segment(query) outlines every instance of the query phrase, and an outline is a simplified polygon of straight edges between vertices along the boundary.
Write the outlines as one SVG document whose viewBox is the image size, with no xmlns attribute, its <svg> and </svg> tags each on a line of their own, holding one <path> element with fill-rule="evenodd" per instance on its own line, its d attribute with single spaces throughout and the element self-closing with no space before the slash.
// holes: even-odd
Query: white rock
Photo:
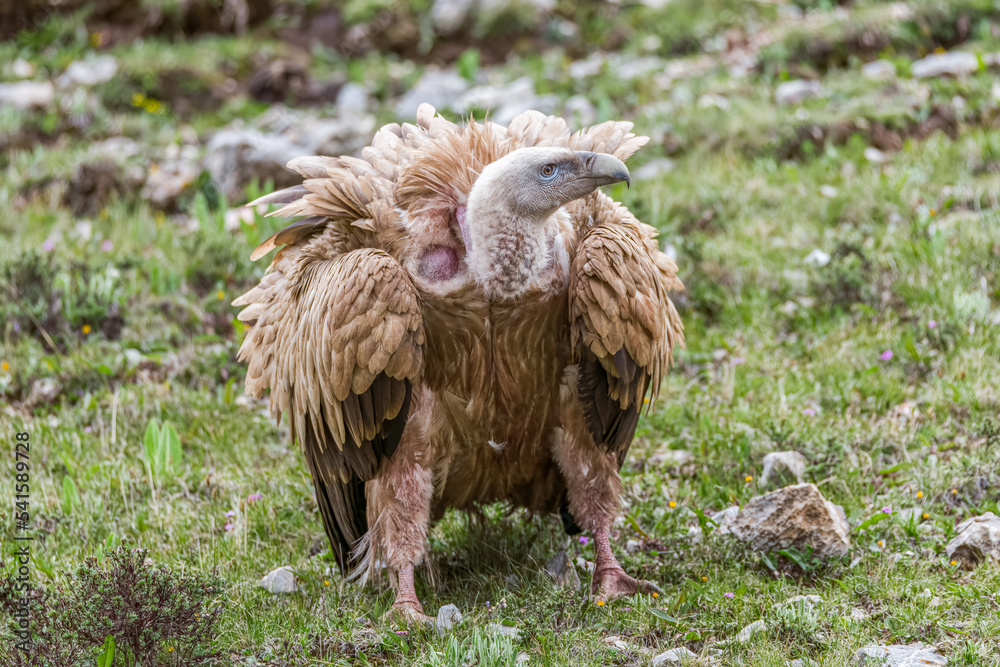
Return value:
<svg viewBox="0 0 1000 667">
<path fill-rule="evenodd" d="M 779 84 L 775 91 L 775 100 L 780 105 L 792 105 L 799 104 L 807 99 L 816 97 L 820 95 L 822 89 L 819 81 L 803 80 L 796 80 L 786 81 Z"/>
<path fill-rule="evenodd" d="M 478 86 L 467 91 L 454 103 L 453 110 L 457 113 L 466 113 L 471 110 L 476 109 L 494 111 L 514 100 L 522 100 L 535 97 L 535 87 L 531 77 L 523 77 L 506 84 Z"/>
<path fill-rule="evenodd" d="M 729 534 L 731 531 L 731 526 L 734 520 L 738 517 L 741 507 L 733 505 L 711 515 L 712 520 L 718 524 L 716 531 L 720 534 Z"/>
<path fill-rule="evenodd" d="M 349 82 L 344 84 L 338 93 L 336 103 L 337 113 L 343 116 L 346 115 L 354 117 L 363 115 L 367 113 L 369 104 L 369 94 L 367 90 L 363 85 L 353 82 Z"/>
<path fill-rule="evenodd" d="M 866 620 L 870 615 L 865 609 L 858 607 L 852 609 L 850 616 L 851 620 L 859 621 Z"/>
<path fill-rule="evenodd" d="M 800 484 L 786 487 L 752 499 L 744 506 L 729 528 L 738 539 L 749 543 L 757 551 L 775 551 L 791 547 L 802 549 L 812 547 L 817 557 L 840 557 L 850 551 L 849 526 L 842 509 L 825 499 L 814 484 Z"/>
<path fill-rule="evenodd" d="M 838 190 L 836 187 L 828 185 L 822 185 L 819 189 L 821 196 L 828 198 L 835 198 L 838 194 Z"/>
<path fill-rule="evenodd" d="M 118 70 L 117 61 L 111 55 L 104 55 L 72 62 L 63 74 L 58 77 L 57 82 L 58 87 L 64 88 L 76 85 L 88 87 L 109 81 L 114 77 Z"/>
<path fill-rule="evenodd" d="M 458 607 L 453 604 L 448 604 L 440 608 L 437 615 L 435 626 L 439 633 L 444 633 L 462 621 L 463 616 Z"/>
<path fill-rule="evenodd" d="M 297 578 L 295 574 L 289 566 L 282 566 L 271 571 L 262 578 L 259 585 L 265 588 L 270 592 L 276 594 L 287 594 L 295 592 L 299 589 Z"/>
<path fill-rule="evenodd" d="M 987 512 L 981 515 L 962 522 L 957 529 L 957 535 L 947 544 L 946 549 L 947 554 L 950 559 L 960 559 L 970 563 L 976 563 L 989 558 L 1000 560 L 1000 518 L 992 512 Z"/>
<path fill-rule="evenodd" d="M 802 483 L 806 468 L 806 460 L 801 453 L 794 451 L 785 451 L 783 452 L 771 452 L 764 456 L 760 483 L 766 487 L 769 480 L 780 476 L 786 472 L 792 475 L 797 483 Z"/>
<path fill-rule="evenodd" d="M 955 76 L 961 76 L 971 74 L 979 69 L 979 60 L 974 53 L 956 51 L 942 54 L 932 54 L 911 64 L 911 70 L 913 77 L 918 79 L 948 75 Z"/>
<path fill-rule="evenodd" d="M 821 267 L 826 266 L 831 261 L 831 255 L 820 249 L 814 249 L 805 257 L 804 261 L 808 266 Z"/>
<path fill-rule="evenodd" d="M 667 449 L 659 449 L 648 458 L 647 462 L 649 466 L 660 467 L 687 465 L 693 460 L 693 455 L 690 451 Z"/>
<path fill-rule="evenodd" d="M 495 622 L 487 624 L 484 628 L 486 631 L 492 634 L 497 634 L 508 637 L 515 640 L 519 638 L 520 634 L 520 630 L 514 627 Z"/>
<path fill-rule="evenodd" d="M 861 67 L 861 72 L 863 76 L 870 79 L 890 79 L 896 76 L 896 67 L 890 60 L 877 60 L 867 63 Z"/>
<path fill-rule="evenodd" d="M 43 378 L 34 381 L 31 388 L 27 402 L 31 405 L 36 405 L 50 403 L 60 394 L 62 388 L 59 382 L 51 378 Z"/>
<path fill-rule="evenodd" d="M 423 103 L 427 103 L 438 109 L 451 108 L 456 102 L 469 88 L 468 82 L 454 71 L 428 70 L 416 85 L 404 94 L 398 101 L 396 105 L 396 115 L 402 119 L 412 119 L 416 117 L 418 107 Z"/>
<path fill-rule="evenodd" d="M 595 563 L 587 560 L 582 557 L 578 556 L 575 562 L 576 567 L 578 567 L 586 572 L 591 573 L 595 571 L 596 567 Z"/>
<path fill-rule="evenodd" d="M 925 648 L 919 643 L 911 646 L 902 645 L 880 646 L 871 646 L 860 649 L 856 655 L 856 667 L 924 667 L 945 666 L 946 659 L 929 648 Z"/>
<path fill-rule="evenodd" d="M 864 149 L 864 157 L 870 162 L 876 164 L 880 164 L 887 161 L 888 157 L 884 152 L 874 147 L 869 146 Z"/>
<path fill-rule="evenodd" d="M 697 655 L 685 647 L 678 647 L 664 652 L 655 656 L 652 660 L 652 667 L 661 667 L 667 665 L 681 665 L 691 663 L 697 660 Z"/>
<path fill-rule="evenodd" d="M 55 89 L 50 82 L 21 81 L 12 83 L 0 83 L 0 107 L 9 106 L 19 110 L 40 109 L 51 106 L 54 100 Z"/>
<path fill-rule="evenodd" d="M 674 161 L 669 158 L 657 158 L 643 165 L 632 172 L 632 180 L 636 182 L 650 180 L 654 179 L 669 173 L 674 169 Z"/>
<path fill-rule="evenodd" d="M 518 116 L 527 111 L 534 110 L 546 114 L 554 113 L 559 104 L 559 98 L 555 95 L 544 95 L 512 100 L 500 107 L 493 115 L 494 122 L 501 125 L 508 126 Z"/>
<path fill-rule="evenodd" d="M 633 539 L 626 540 L 625 548 L 627 553 L 632 554 L 637 553 L 641 546 L 638 541 Z"/>
<path fill-rule="evenodd" d="M 431 18 L 433 27 L 436 33 L 443 36 L 448 36 L 458 31 L 466 21 L 474 4 L 475 0 L 435 0 L 431 10 Z"/>
<path fill-rule="evenodd" d="M 11 64 L 7 70 L 16 78 L 25 79 L 34 76 L 36 69 L 29 61 L 21 58 L 16 58 Z"/>
</svg>

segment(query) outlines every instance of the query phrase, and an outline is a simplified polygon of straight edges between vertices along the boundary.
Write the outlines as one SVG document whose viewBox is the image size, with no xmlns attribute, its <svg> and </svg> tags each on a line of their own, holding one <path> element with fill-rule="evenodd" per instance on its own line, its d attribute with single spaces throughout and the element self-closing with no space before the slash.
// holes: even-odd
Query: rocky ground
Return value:
<svg viewBox="0 0 1000 667">
<path fill-rule="evenodd" d="M 639 3 L 562 0 L 351 0 L 336 6 L 267 0 L 61 3 L 58 10 L 30 0 L 0 16 L 0 231 L 7 241 L 0 250 L 0 434 L 31 433 L 30 497 L 38 654 L 32 662 L 13 649 L 13 626 L 0 639 L 3 664 L 92 664 L 111 634 L 122 653 L 146 640 L 143 664 L 195 664 L 209 658 L 231 665 L 413 664 L 418 665 L 1000 665 L 1000 194 L 1000 6 L 987 0 L 828 1 L 648 0 Z M 283 164 L 297 155 L 357 153 L 382 122 L 411 120 L 424 100 L 451 118 L 487 113 L 502 124 L 529 107 L 563 115 L 577 126 L 624 117 L 653 139 L 632 161 L 633 187 L 609 190 L 660 231 L 662 244 L 676 258 L 688 290 L 677 296 L 689 340 L 650 415 L 643 419 L 623 473 L 628 501 L 615 533 L 625 568 L 660 583 L 665 595 L 597 605 L 587 595 L 595 553 L 588 538 L 567 539 L 557 521 L 487 506 L 479 517 L 448 514 L 431 540 L 435 584 L 421 575 L 417 590 L 436 628 L 406 630 L 381 619 L 392 598 L 387 588 L 347 585 L 333 569 L 302 461 L 260 403 L 242 395 L 243 368 L 235 359 L 243 331 L 229 302 L 259 278 L 266 267 L 249 262 L 249 251 L 281 224 L 239 203 L 294 180 Z M 110 589 L 148 575 L 160 634 L 132 627 Z M 13 612 L 17 569 L 6 545 L 18 533 L 16 512 L 5 509 L 1 605 Z"/>
</svg>

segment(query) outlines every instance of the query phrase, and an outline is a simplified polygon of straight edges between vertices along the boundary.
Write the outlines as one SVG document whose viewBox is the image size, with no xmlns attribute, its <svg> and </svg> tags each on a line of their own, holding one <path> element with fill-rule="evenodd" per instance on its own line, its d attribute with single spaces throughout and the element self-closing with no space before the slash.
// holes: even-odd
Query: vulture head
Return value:
<svg viewBox="0 0 1000 667">
<path fill-rule="evenodd" d="M 630 180 L 629 171 L 622 161 L 609 154 L 548 147 L 529 147 L 516 150 L 484 167 L 469 193 L 466 210 L 458 212 L 457 218 L 466 252 L 466 262 L 473 277 L 491 297 L 504 299 L 515 298 L 525 292 L 534 280 L 550 263 L 550 250 L 558 227 L 552 216 L 560 207 L 590 194 L 603 185 Z"/>
</svg>

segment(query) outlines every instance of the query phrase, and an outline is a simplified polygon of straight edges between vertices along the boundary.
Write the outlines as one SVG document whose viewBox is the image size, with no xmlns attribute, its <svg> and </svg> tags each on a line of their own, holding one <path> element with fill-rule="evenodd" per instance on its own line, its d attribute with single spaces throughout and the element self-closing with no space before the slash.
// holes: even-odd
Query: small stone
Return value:
<svg viewBox="0 0 1000 667">
<path fill-rule="evenodd" d="M 769 482 L 778 480 L 784 477 L 793 477 L 796 484 L 803 481 L 806 469 L 806 461 L 804 456 L 796 451 L 785 451 L 783 452 L 772 452 L 765 455 L 760 479 L 760 485 L 767 486 Z"/>
<path fill-rule="evenodd" d="M 506 84 L 478 86 L 464 93 L 453 105 L 453 110 L 457 113 L 466 113 L 472 110 L 485 110 L 494 111 L 513 100 L 520 100 L 534 97 L 536 93 L 533 80 L 529 77 L 523 77 Z"/>
<path fill-rule="evenodd" d="M 882 151 L 874 147 L 870 146 L 864 149 L 864 157 L 870 162 L 874 164 L 882 164 L 888 160 L 888 156 Z"/>
<path fill-rule="evenodd" d="M 49 82 L 21 81 L 17 82 L 0 84 L 0 107 L 7 106 L 20 110 L 37 109 L 43 109 L 52 105 L 55 93 L 53 85 Z"/>
<path fill-rule="evenodd" d="M 581 585 L 580 579 L 573 564 L 569 558 L 565 551 L 560 551 L 549 560 L 545 567 L 545 571 L 553 580 L 556 586 L 564 588 L 569 588 L 573 590 L 579 590 Z"/>
<path fill-rule="evenodd" d="M 973 73 L 979 69 L 979 58 L 973 53 L 955 51 L 941 54 L 932 54 L 911 64 L 911 71 L 914 78 L 918 79 L 948 75 L 953 76 L 963 76 Z"/>
<path fill-rule="evenodd" d="M 43 378 L 34 381 L 31 388 L 27 401 L 28 405 L 38 405 L 52 403 L 59 395 L 62 389 L 61 385 L 55 379 L 49 378 Z"/>
<path fill-rule="evenodd" d="M 925 648 L 919 643 L 914 645 L 871 646 L 860 649 L 856 655 L 857 667 L 927 667 L 942 666 L 946 664 L 946 659 L 929 648 Z"/>
<path fill-rule="evenodd" d="M 17 58 L 9 65 L 9 71 L 15 78 L 24 79 L 34 76 L 36 69 L 30 62 L 22 58 Z"/>
<path fill-rule="evenodd" d="M 295 574 L 289 566 L 282 566 L 271 571 L 262 578 L 259 585 L 274 594 L 286 594 L 293 593 L 299 590 L 297 578 Z"/>
<path fill-rule="evenodd" d="M 726 508 L 718 512 L 711 514 L 711 518 L 717 525 L 716 532 L 720 534 L 729 534 L 731 531 L 731 526 L 739 514 L 741 507 L 734 505 Z"/>
<path fill-rule="evenodd" d="M 864 64 L 861 69 L 861 72 L 864 77 L 870 79 L 890 79 L 896 76 L 896 67 L 891 61 L 885 60 L 878 60 Z"/>
<path fill-rule="evenodd" d="M 58 87 L 64 88 L 76 85 L 87 87 L 106 82 L 112 79 L 118 71 L 118 66 L 115 58 L 109 55 L 104 55 L 72 62 L 66 70 L 57 80 Z"/>
<path fill-rule="evenodd" d="M 458 607 L 453 604 L 448 604 L 440 608 L 438 612 L 435 624 L 436 629 L 441 635 L 450 630 L 456 625 L 462 621 L 463 616 Z"/>
<path fill-rule="evenodd" d="M 524 664 L 530 662 L 530 655 L 525 652 L 519 652 L 516 657 L 515 664 Z"/>
<path fill-rule="evenodd" d="M 788 106 L 802 103 L 805 100 L 819 96 L 821 92 L 821 86 L 818 81 L 804 80 L 799 80 L 784 81 L 775 89 L 775 99 L 778 104 Z"/>
<path fill-rule="evenodd" d="M 961 560 L 969 564 L 976 564 L 983 560 L 990 558 L 1000 560 L 1000 518 L 992 512 L 986 512 L 981 515 L 967 520 L 958 525 L 956 536 L 946 545 L 946 551 L 949 559 Z"/>
<path fill-rule="evenodd" d="M 369 94 L 367 90 L 363 85 L 353 82 L 349 82 L 344 84 L 338 93 L 336 103 L 337 112 L 342 116 L 361 116 L 367 113 L 369 104 Z"/>
<path fill-rule="evenodd" d="M 469 88 L 468 82 L 454 71 L 428 70 L 416 84 L 399 99 L 396 105 L 396 115 L 401 119 L 412 119 L 416 117 L 418 107 L 423 103 L 428 103 L 439 110 L 452 107 L 457 101 Z"/>
<path fill-rule="evenodd" d="M 483 629 L 492 634 L 498 634 L 516 640 L 520 637 L 520 631 L 518 628 L 494 622 L 487 624 Z"/>
<path fill-rule="evenodd" d="M 691 663 L 697 660 L 697 655 L 685 647 L 678 647 L 664 652 L 655 656 L 652 660 L 652 667 L 661 667 L 667 665 L 681 665 Z"/>
<path fill-rule="evenodd" d="M 691 452 L 683 450 L 663 449 L 659 449 L 647 459 L 647 464 L 652 467 L 669 467 L 685 465 L 691 462 L 694 457 Z"/>
<path fill-rule="evenodd" d="M 638 552 L 641 547 L 640 542 L 634 539 L 630 539 L 626 541 L 625 548 L 626 552 L 630 554 L 634 554 Z"/>
<path fill-rule="evenodd" d="M 822 185 L 819 190 L 822 197 L 829 198 L 835 198 L 838 194 L 838 190 L 836 187 L 828 185 Z"/>
<path fill-rule="evenodd" d="M 576 567 L 588 573 L 593 573 L 596 568 L 596 564 L 583 558 L 578 556 L 575 562 Z"/>
<path fill-rule="evenodd" d="M 431 22 L 436 33 L 443 36 L 448 36 L 458 31 L 465 23 L 476 0 L 435 0 L 431 8 Z"/>
<path fill-rule="evenodd" d="M 850 550 L 849 527 L 843 510 L 824 498 L 814 484 L 799 484 L 786 487 L 752 499 L 744 506 L 729 528 L 738 539 L 750 543 L 753 549 L 768 552 L 793 547 L 801 549 L 811 547 L 817 557 L 841 557 Z"/>
<path fill-rule="evenodd" d="M 805 257 L 804 261 L 808 266 L 821 267 L 826 266 L 831 261 L 831 255 L 820 249 L 814 249 Z"/>
<path fill-rule="evenodd" d="M 850 616 L 850 620 L 860 621 L 868 619 L 870 615 L 865 609 L 858 607 L 852 609 Z"/>
</svg>

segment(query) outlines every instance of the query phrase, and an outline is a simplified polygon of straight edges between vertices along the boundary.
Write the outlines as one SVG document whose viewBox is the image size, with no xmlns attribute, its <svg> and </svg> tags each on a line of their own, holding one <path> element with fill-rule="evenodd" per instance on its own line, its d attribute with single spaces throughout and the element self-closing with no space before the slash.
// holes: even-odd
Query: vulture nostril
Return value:
<svg viewBox="0 0 1000 667">
<path fill-rule="evenodd" d="M 592 170 L 597 157 L 596 155 L 592 155 L 586 160 L 585 164 L 588 170 Z"/>
</svg>

